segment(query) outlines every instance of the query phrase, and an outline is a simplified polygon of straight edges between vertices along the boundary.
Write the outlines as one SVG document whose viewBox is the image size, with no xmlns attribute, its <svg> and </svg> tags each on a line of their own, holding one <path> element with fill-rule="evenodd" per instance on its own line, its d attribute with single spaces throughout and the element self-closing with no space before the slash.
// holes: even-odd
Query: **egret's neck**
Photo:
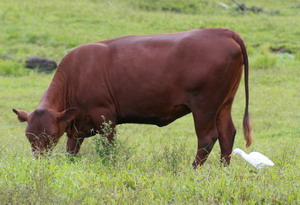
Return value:
<svg viewBox="0 0 300 205">
<path fill-rule="evenodd" d="M 236 153 L 242 155 L 240 156 L 246 157 L 249 155 L 247 154 L 243 151 L 244 150 L 238 149 L 236 152 Z"/>
<path fill-rule="evenodd" d="M 239 154 L 243 157 L 246 158 L 248 157 L 248 154 L 241 150 Z"/>
</svg>

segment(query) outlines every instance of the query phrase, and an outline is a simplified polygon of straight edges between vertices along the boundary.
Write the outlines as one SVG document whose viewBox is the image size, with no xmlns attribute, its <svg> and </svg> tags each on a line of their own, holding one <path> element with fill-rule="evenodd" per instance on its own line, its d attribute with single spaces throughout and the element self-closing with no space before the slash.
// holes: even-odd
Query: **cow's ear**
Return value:
<svg viewBox="0 0 300 205">
<path fill-rule="evenodd" d="M 69 123 L 70 122 L 75 119 L 75 118 L 77 115 L 79 111 L 77 108 L 70 108 L 68 109 L 67 109 L 61 112 L 58 118 L 60 121 L 64 121 Z"/>
<path fill-rule="evenodd" d="M 24 111 L 15 109 L 12 109 L 13 112 L 17 115 L 20 122 L 24 122 L 28 120 L 28 113 Z"/>
</svg>

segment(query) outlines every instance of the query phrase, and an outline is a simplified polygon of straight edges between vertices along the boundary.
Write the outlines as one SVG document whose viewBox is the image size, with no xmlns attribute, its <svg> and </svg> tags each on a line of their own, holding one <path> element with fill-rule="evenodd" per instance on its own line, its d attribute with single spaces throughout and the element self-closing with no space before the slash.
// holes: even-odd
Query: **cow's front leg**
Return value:
<svg viewBox="0 0 300 205">
<path fill-rule="evenodd" d="M 74 155 L 78 154 L 79 151 L 82 143 L 84 140 L 84 138 L 74 138 L 68 137 L 67 143 L 67 147 L 66 148 L 68 153 Z"/>
</svg>

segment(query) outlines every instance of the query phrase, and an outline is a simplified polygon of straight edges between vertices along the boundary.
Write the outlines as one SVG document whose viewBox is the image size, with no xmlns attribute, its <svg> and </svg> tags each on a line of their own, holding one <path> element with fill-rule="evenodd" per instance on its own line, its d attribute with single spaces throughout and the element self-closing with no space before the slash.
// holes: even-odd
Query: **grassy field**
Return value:
<svg viewBox="0 0 300 205">
<path fill-rule="evenodd" d="M 0 0 L 0 204 L 300 204 L 300 71 L 300 0 L 279 1 L 253 0 L 245 1 L 247 6 L 263 7 L 265 11 L 280 10 L 280 14 L 259 13 L 247 12 L 243 14 L 234 8 L 232 1 L 226 0 L 222 1 L 231 8 L 225 9 L 220 6 L 219 1 L 197 0 L 180 1 L 154 0 L 93 0 L 85 1 L 75 0 L 53 1 L 23 0 Z M 205 165 L 194 171 L 191 166 L 196 150 L 196 138 L 191 115 L 186 116 L 163 128 L 147 125 L 123 125 L 117 127 L 119 145 L 114 150 L 114 154 L 107 158 L 97 151 L 98 136 L 86 140 L 78 157 L 72 159 L 65 155 L 66 140 L 64 136 L 50 157 L 33 161 L 28 141 L 24 135 L 25 124 L 19 123 L 11 108 L 15 108 L 32 111 L 54 75 L 23 69 L 23 61 L 26 57 L 36 55 L 51 58 L 58 61 L 75 46 L 85 43 L 107 39 L 125 35 L 135 35 L 165 32 L 175 32 L 198 28 L 223 27 L 235 30 L 243 37 L 247 45 L 250 59 L 250 110 L 254 130 L 255 144 L 246 152 L 258 151 L 266 155 L 275 163 L 274 167 L 258 171 L 253 168 L 238 156 L 233 156 L 230 167 L 221 167 L 219 161 L 220 150 L 217 143 Z M 244 91 L 242 82 L 233 106 L 233 118 L 238 131 L 234 147 L 245 149 L 241 126 L 244 107 Z"/>
</svg>

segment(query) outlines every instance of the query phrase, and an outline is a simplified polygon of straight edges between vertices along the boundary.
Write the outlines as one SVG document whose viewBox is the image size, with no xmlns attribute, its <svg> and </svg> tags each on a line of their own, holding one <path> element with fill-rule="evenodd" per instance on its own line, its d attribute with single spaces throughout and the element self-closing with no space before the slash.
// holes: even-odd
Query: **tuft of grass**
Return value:
<svg viewBox="0 0 300 205">
<path fill-rule="evenodd" d="M 255 69 L 270 69 L 275 67 L 278 61 L 278 60 L 277 56 L 270 54 L 261 54 L 254 56 L 252 59 L 251 67 Z"/>
<path fill-rule="evenodd" d="M 15 76 L 28 75 L 28 74 L 33 71 L 29 69 L 25 69 L 24 64 L 23 62 L 19 62 L 11 60 L 1 60 L 0 58 L 0 75 L 11 75 Z"/>
<path fill-rule="evenodd" d="M 159 167 L 160 165 L 164 170 L 164 171 L 168 173 L 172 173 L 175 175 L 177 175 L 182 172 L 185 168 L 189 167 L 192 168 L 191 157 L 191 152 L 187 149 L 187 145 L 185 141 L 181 140 L 178 142 L 174 142 L 174 141 L 169 144 L 162 145 L 159 152 L 153 153 L 153 159 L 152 159 L 155 163 L 153 166 Z M 154 159 L 160 159 L 159 163 Z"/>
</svg>

